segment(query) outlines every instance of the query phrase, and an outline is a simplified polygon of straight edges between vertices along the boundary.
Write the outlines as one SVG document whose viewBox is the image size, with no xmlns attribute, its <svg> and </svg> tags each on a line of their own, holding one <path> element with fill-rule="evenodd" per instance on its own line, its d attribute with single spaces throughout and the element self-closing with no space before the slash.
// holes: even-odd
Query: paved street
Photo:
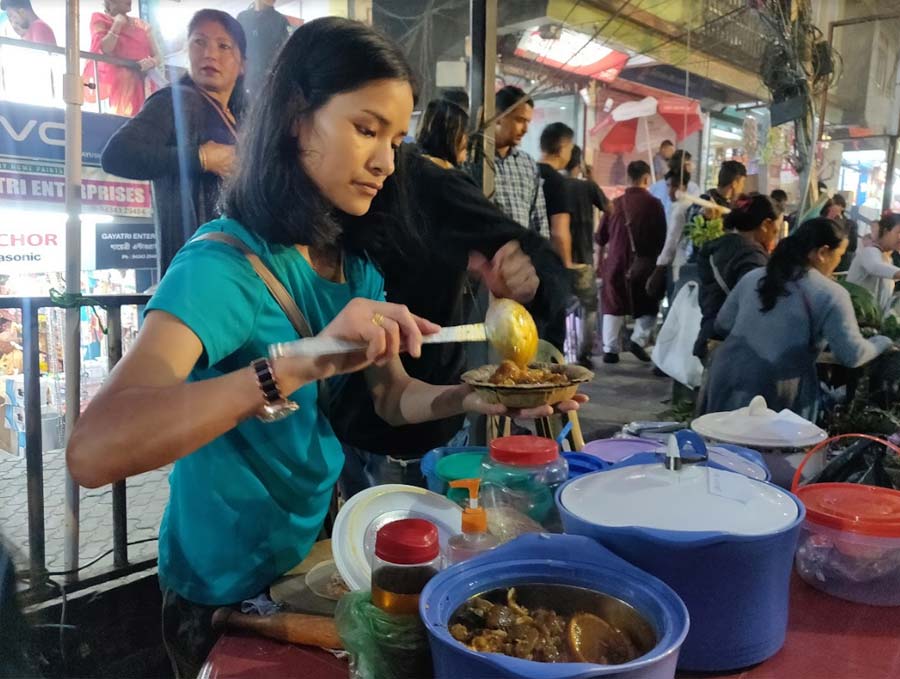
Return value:
<svg viewBox="0 0 900 679">
<path fill-rule="evenodd" d="M 624 423 L 641 419 L 657 419 L 667 408 L 670 380 L 652 376 L 651 368 L 627 354 L 622 354 L 622 363 L 610 367 L 596 362 L 596 378 L 583 389 L 593 400 L 583 408 L 580 419 L 586 440 L 607 435 Z M 17 567 L 27 570 L 28 556 L 27 503 L 25 460 L 0 453 L 0 531 L 14 550 Z M 133 541 L 156 537 L 168 494 L 167 470 L 158 470 L 128 480 L 128 539 Z M 52 572 L 63 570 L 64 522 L 64 455 L 62 450 L 45 453 L 44 486 L 46 503 L 45 514 L 47 567 Z M 85 565 L 112 547 L 112 511 L 111 486 L 98 489 L 82 489 L 80 527 L 80 564 Z M 156 556 L 156 542 L 152 541 L 128 547 L 132 562 Z M 83 571 L 81 575 L 89 575 L 111 567 L 111 554 Z"/>
</svg>

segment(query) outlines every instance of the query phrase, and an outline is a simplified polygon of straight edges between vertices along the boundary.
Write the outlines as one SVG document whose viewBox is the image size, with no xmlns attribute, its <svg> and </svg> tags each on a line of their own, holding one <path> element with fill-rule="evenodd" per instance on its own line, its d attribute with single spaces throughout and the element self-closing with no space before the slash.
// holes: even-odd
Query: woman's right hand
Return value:
<svg viewBox="0 0 900 679">
<path fill-rule="evenodd" d="M 201 155 L 204 171 L 215 174 L 221 177 L 226 177 L 232 174 L 236 165 L 235 146 L 210 141 L 201 145 Z"/>
<path fill-rule="evenodd" d="M 349 302 L 330 324 L 323 329 L 319 336 L 364 343 L 366 348 L 357 352 L 327 355 L 316 357 L 285 357 L 277 359 L 275 370 L 283 389 L 289 393 L 306 383 L 328 378 L 337 374 L 356 372 L 374 364 L 380 366 L 387 364 L 404 351 L 415 357 L 421 356 L 422 336 L 435 333 L 440 329 L 437 325 L 414 315 L 403 305 L 381 302 L 363 298 L 355 298 Z"/>
</svg>

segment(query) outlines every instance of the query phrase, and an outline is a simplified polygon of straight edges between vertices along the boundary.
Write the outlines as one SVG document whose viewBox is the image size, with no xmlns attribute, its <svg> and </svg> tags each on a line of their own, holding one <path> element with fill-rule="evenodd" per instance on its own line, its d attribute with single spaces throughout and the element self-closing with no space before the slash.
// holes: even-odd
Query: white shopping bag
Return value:
<svg viewBox="0 0 900 679">
<path fill-rule="evenodd" d="M 652 354 L 653 363 L 662 371 L 675 380 L 691 388 L 700 387 L 703 371 L 702 362 L 692 353 L 699 333 L 702 317 L 699 302 L 699 284 L 693 281 L 685 284 L 677 295 L 659 333 Z"/>
</svg>

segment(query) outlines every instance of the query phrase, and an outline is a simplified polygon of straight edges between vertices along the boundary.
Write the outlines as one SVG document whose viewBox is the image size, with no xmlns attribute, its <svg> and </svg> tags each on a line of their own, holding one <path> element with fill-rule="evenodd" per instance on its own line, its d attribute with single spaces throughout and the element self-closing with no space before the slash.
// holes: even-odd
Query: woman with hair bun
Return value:
<svg viewBox="0 0 900 679">
<path fill-rule="evenodd" d="M 860 334 L 849 293 L 830 278 L 847 247 L 847 236 L 844 226 L 827 218 L 814 218 L 802 224 L 796 232 L 779 243 L 765 267 L 746 274 L 729 295 L 716 320 L 716 329 L 728 336 L 712 357 L 708 385 L 699 408 L 705 413 L 735 410 L 748 405 L 753 397 L 761 394 L 774 411 L 789 409 L 812 422 L 818 418 L 819 386 L 815 365 L 817 357 L 827 343 L 837 362 L 848 367 L 858 367 L 876 358 L 893 343 L 887 337 L 877 336 L 867 340 Z"/>
<path fill-rule="evenodd" d="M 738 198 L 733 209 L 724 219 L 725 234 L 703 246 L 698 256 L 698 273 L 700 281 L 699 301 L 702 313 L 701 329 L 694 350 L 695 355 L 704 361 L 708 354 L 709 340 L 720 341 L 725 338 L 715 331 L 715 320 L 728 295 L 744 275 L 755 269 L 765 266 L 782 227 L 783 219 L 780 209 L 765 195 L 755 194 Z"/>
</svg>

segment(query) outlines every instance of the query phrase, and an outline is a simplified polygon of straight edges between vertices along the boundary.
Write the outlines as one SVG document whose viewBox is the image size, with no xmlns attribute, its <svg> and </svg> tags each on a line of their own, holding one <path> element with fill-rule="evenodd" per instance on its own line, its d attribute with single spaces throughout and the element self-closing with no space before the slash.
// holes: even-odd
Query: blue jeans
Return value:
<svg viewBox="0 0 900 679">
<path fill-rule="evenodd" d="M 421 470 L 422 457 L 397 459 L 393 456 L 373 453 L 347 444 L 342 444 L 345 456 L 345 461 L 338 485 L 341 498 L 346 501 L 355 494 L 373 486 L 387 484 L 402 484 L 423 487 L 427 487 L 425 478 Z M 461 428 L 446 445 L 452 447 L 467 446 L 469 437 L 468 420 L 466 420 Z"/>
</svg>

